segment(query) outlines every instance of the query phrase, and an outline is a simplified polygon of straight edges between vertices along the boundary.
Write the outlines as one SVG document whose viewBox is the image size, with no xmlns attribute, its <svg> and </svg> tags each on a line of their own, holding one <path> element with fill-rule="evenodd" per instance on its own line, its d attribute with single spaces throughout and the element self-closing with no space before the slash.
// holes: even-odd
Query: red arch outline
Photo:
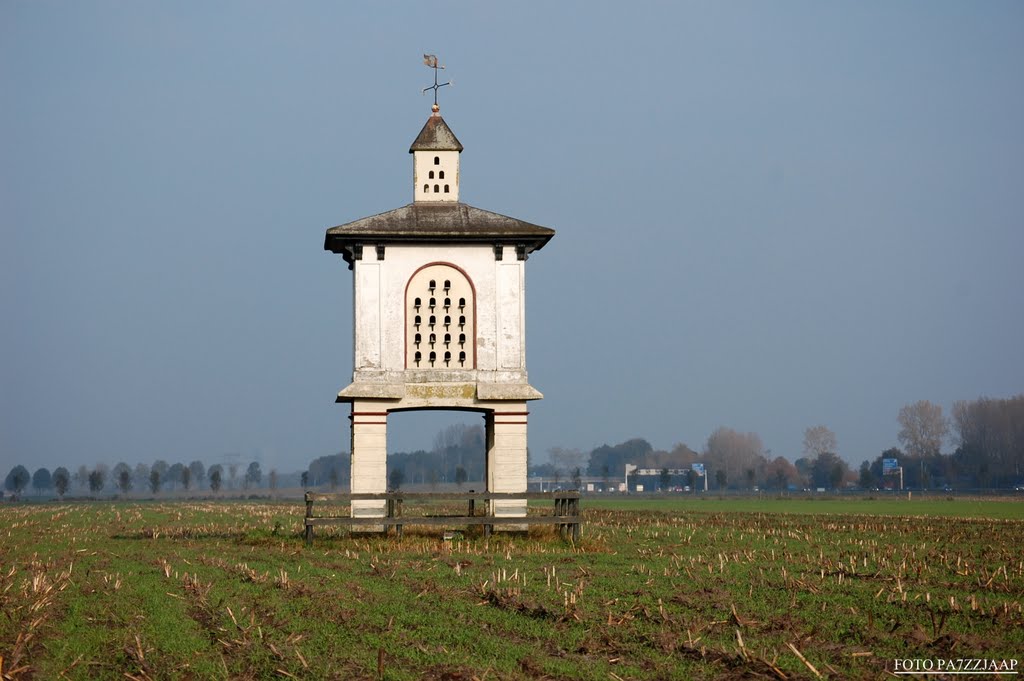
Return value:
<svg viewBox="0 0 1024 681">
<path fill-rule="evenodd" d="M 467 369 L 476 370 L 477 348 L 477 293 L 473 280 L 465 270 L 451 262 L 443 261 L 434 261 L 425 264 L 416 269 L 407 280 L 403 295 L 404 320 L 404 368 L 408 371 L 409 347 L 410 342 L 408 324 L 409 309 L 408 290 L 412 280 L 420 271 L 433 266 L 445 266 L 454 269 L 464 276 L 470 286 L 472 294 L 473 320 L 473 332 L 471 342 L 471 352 L 470 356 L 471 366 Z"/>
</svg>

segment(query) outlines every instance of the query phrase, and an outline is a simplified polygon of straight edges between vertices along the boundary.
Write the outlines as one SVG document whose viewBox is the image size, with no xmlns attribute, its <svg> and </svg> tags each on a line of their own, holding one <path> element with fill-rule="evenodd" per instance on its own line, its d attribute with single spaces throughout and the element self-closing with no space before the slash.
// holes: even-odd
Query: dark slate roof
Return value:
<svg viewBox="0 0 1024 681">
<path fill-rule="evenodd" d="M 555 230 L 460 203 L 450 202 L 416 202 L 393 210 L 327 229 L 324 249 L 345 255 L 346 262 L 351 260 L 350 247 L 355 244 L 420 243 L 491 243 L 512 246 L 520 244 L 525 245 L 528 253 L 541 248 L 555 235 Z"/>
<path fill-rule="evenodd" d="M 462 145 L 440 115 L 436 113 L 428 118 L 424 126 L 410 148 L 409 153 L 417 151 L 463 151 Z"/>
</svg>

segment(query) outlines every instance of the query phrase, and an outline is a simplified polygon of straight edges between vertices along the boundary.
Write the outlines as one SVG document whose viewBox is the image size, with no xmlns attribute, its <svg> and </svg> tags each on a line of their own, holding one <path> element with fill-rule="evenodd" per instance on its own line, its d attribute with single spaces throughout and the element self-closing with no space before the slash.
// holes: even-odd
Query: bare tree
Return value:
<svg viewBox="0 0 1024 681">
<path fill-rule="evenodd" d="M 705 451 L 705 457 L 708 463 L 724 473 L 729 484 L 736 485 L 742 480 L 746 470 L 759 470 L 765 462 L 763 454 L 763 443 L 756 433 L 742 433 L 726 427 L 719 427 L 708 439 Z"/>
<path fill-rule="evenodd" d="M 954 457 L 958 468 L 966 474 L 973 476 L 979 484 L 1019 484 L 1024 477 L 1024 393 L 1007 399 L 981 397 L 976 400 L 955 402 L 952 411 L 954 430 L 959 445 Z"/>
<path fill-rule="evenodd" d="M 823 424 L 806 428 L 804 436 L 803 447 L 804 455 L 810 458 L 815 458 L 824 453 L 838 454 L 838 448 L 837 439 L 834 432 Z"/>
<path fill-rule="evenodd" d="M 74 482 L 81 488 L 85 488 L 88 484 L 89 480 L 89 469 L 82 463 L 73 475 Z"/>
<path fill-rule="evenodd" d="M 150 465 L 143 463 L 138 463 L 133 471 L 134 481 L 139 488 L 144 488 L 147 486 L 150 475 Z"/>
<path fill-rule="evenodd" d="M 548 452 L 552 465 L 561 472 L 569 474 L 576 469 L 581 468 L 585 463 L 587 456 L 584 452 L 578 449 L 570 449 L 559 447 L 552 447 Z"/>
<path fill-rule="evenodd" d="M 191 462 L 188 467 L 191 473 L 191 478 L 195 482 L 197 490 L 202 487 L 202 482 L 206 474 L 205 467 L 201 460 L 196 460 Z"/>
<path fill-rule="evenodd" d="M 943 416 L 942 407 L 927 400 L 923 400 L 902 407 L 898 416 L 898 421 L 901 427 L 898 438 L 907 453 L 913 457 L 920 458 L 939 454 L 942 442 L 949 430 L 948 420 Z"/>
</svg>

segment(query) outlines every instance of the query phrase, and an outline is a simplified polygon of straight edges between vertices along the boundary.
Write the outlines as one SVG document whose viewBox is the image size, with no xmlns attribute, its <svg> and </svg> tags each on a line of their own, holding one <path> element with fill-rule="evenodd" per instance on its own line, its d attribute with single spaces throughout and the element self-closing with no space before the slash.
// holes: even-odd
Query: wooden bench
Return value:
<svg viewBox="0 0 1024 681">
<path fill-rule="evenodd" d="M 305 543 L 312 545 L 314 529 L 316 525 L 383 526 L 385 535 L 392 526 L 401 539 L 404 525 L 449 526 L 456 525 L 482 525 L 485 537 L 490 535 L 495 525 L 557 525 L 563 539 L 569 537 L 577 543 L 581 535 L 582 517 L 579 505 L 580 495 L 578 491 L 560 491 L 545 493 L 527 492 L 515 493 L 470 492 L 466 493 L 412 493 L 392 492 L 376 494 L 366 493 L 305 493 Z M 552 515 L 529 515 L 518 517 L 495 516 L 486 514 L 488 506 L 484 506 L 485 514 L 477 514 L 477 500 L 513 500 L 518 501 L 541 500 L 553 501 L 554 506 Z M 349 503 L 353 501 L 385 501 L 384 516 L 364 517 L 314 515 L 314 504 L 318 502 Z M 405 515 L 405 502 L 435 502 L 439 501 L 467 501 L 467 515 L 443 516 L 419 515 Z"/>
</svg>

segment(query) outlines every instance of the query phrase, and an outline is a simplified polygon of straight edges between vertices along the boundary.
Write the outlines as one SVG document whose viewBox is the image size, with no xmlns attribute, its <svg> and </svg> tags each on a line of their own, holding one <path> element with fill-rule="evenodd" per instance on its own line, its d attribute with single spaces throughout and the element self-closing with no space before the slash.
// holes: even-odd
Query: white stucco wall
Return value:
<svg viewBox="0 0 1024 681">
<path fill-rule="evenodd" d="M 459 161 L 460 153 L 456 151 L 417 151 L 413 153 L 414 159 L 414 201 L 432 201 L 457 202 L 459 195 Z M 449 192 L 444 192 L 445 184 L 449 187 Z M 443 170 L 444 178 L 438 176 Z M 430 177 L 431 172 L 435 173 L 434 178 Z M 436 184 L 439 191 L 433 191 Z M 423 191 L 426 185 L 429 191 Z M 434 159 L 439 159 L 436 165 Z"/>
<path fill-rule="evenodd" d="M 513 249 L 505 248 L 504 260 L 496 261 L 491 245 L 442 246 L 438 245 L 387 245 L 383 262 L 377 260 L 375 245 L 365 244 L 362 259 L 354 262 L 355 322 L 355 373 L 406 372 L 406 287 L 411 277 L 419 268 L 431 263 L 449 263 L 464 271 L 474 286 L 476 300 L 475 355 L 477 372 L 509 372 L 508 379 L 519 380 L 526 367 L 525 346 L 525 262 L 516 260 Z M 384 380 L 405 381 L 402 375 Z M 433 371 L 435 375 L 441 376 L 443 371 Z M 466 381 L 466 372 L 451 372 L 460 373 Z"/>
</svg>

